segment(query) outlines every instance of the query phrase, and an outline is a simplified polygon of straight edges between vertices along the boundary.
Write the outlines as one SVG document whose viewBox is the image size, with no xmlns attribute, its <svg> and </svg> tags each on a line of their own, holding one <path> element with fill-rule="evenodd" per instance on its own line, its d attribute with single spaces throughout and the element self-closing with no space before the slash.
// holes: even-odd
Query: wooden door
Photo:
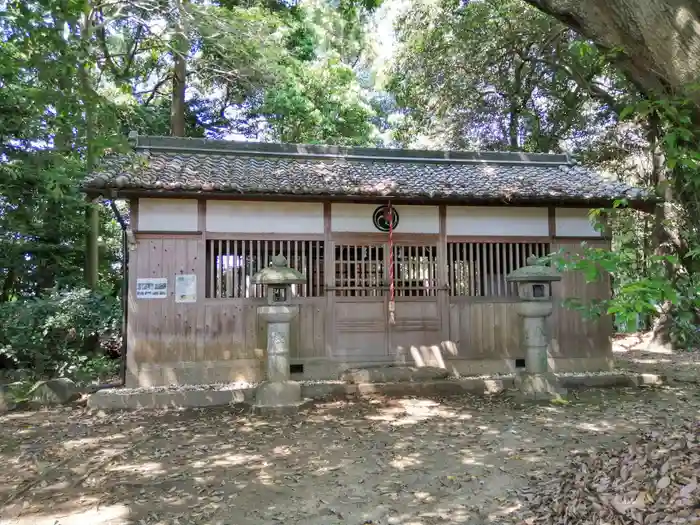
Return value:
<svg viewBox="0 0 700 525">
<path fill-rule="evenodd" d="M 439 286 L 438 267 L 438 253 L 437 244 L 414 244 L 403 243 L 394 245 L 394 254 L 395 324 L 387 324 L 387 340 L 392 361 L 415 366 L 445 366 L 441 352 L 442 328 L 440 306 L 441 295 L 447 292 Z"/>
<path fill-rule="evenodd" d="M 336 243 L 334 249 L 334 262 L 335 284 L 330 292 L 334 294 L 334 341 L 333 354 L 334 358 L 347 363 L 378 363 L 390 361 L 387 349 L 387 301 L 385 277 L 386 271 L 386 251 L 384 243 L 359 241 L 355 243 Z"/>
<path fill-rule="evenodd" d="M 388 243 L 364 241 L 353 244 L 335 244 L 334 326 L 335 330 L 334 358 L 345 362 L 361 364 L 398 363 L 421 366 L 444 366 L 440 353 L 441 331 L 440 294 L 447 292 L 439 288 L 437 244 L 412 244 L 404 242 L 393 246 L 393 268 L 395 311 L 395 324 L 389 324 L 390 277 Z"/>
</svg>

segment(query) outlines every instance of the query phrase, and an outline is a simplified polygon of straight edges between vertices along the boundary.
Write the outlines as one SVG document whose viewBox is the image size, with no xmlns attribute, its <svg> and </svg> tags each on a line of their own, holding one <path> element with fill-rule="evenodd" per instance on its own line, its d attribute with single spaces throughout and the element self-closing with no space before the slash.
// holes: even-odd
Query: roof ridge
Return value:
<svg viewBox="0 0 700 525">
<path fill-rule="evenodd" d="M 131 132 L 128 139 L 135 150 L 149 150 L 198 154 L 208 154 L 319 159 L 372 160 L 376 161 L 399 162 L 451 163 L 455 164 L 468 163 L 487 163 L 500 164 L 570 166 L 575 164 L 567 154 L 554 154 L 514 152 L 484 152 L 449 150 L 433 150 L 331 146 L 325 145 L 251 142 L 201 138 L 156 136 L 139 136 L 136 132 Z"/>
</svg>

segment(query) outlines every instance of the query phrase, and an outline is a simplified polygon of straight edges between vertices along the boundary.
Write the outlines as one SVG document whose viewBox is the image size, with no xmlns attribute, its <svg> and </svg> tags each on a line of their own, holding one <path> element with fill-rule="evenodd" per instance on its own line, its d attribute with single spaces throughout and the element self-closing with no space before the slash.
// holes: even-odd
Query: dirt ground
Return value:
<svg viewBox="0 0 700 525">
<path fill-rule="evenodd" d="M 517 407 L 504 396 L 485 398 L 480 397 L 360 399 L 318 403 L 295 416 L 270 421 L 233 408 L 192 411 L 95 413 L 78 407 L 8 414 L 0 417 L 0 525 L 252 524 L 359 525 L 364 523 L 413 525 L 450 524 L 522 523 L 530 514 L 518 491 L 548 477 L 568 456 L 598 446 L 623 446 L 640 431 L 700 417 L 700 392 L 697 385 L 687 384 L 643 390 L 594 390 L 571 393 L 569 405 Z M 635 367 L 634 350 L 620 359 Z"/>
<path fill-rule="evenodd" d="M 673 379 L 683 382 L 700 382 L 700 349 L 692 352 L 684 351 L 673 351 L 667 348 L 656 345 L 651 341 L 651 333 L 617 337 L 613 344 L 613 353 L 616 363 L 616 367 L 642 373 L 647 372 L 665 375 L 669 379 Z"/>
</svg>

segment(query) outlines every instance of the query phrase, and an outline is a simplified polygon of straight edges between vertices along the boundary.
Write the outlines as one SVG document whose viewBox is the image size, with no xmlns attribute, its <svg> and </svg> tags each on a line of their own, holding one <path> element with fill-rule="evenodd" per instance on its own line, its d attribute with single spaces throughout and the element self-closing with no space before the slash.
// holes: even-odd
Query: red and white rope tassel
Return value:
<svg viewBox="0 0 700 525">
<path fill-rule="evenodd" d="M 395 306 L 394 261 L 393 230 L 393 208 L 390 202 L 387 209 L 387 219 L 389 227 L 389 236 L 388 241 L 389 255 L 388 259 L 389 269 L 389 301 L 388 306 L 389 320 L 389 324 L 393 325 L 396 323 L 395 314 Z"/>
</svg>

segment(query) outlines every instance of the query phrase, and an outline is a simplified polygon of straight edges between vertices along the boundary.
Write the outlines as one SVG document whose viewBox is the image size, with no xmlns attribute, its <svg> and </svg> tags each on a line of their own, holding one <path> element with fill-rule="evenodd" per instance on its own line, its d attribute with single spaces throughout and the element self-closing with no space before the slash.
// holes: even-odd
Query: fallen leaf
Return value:
<svg viewBox="0 0 700 525">
<path fill-rule="evenodd" d="M 663 476 L 663 477 L 659 479 L 656 485 L 657 490 L 662 490 L 666 488 L 670 485 L 671 481 L 669 477 L 667 476 Z"/>
</svg>

